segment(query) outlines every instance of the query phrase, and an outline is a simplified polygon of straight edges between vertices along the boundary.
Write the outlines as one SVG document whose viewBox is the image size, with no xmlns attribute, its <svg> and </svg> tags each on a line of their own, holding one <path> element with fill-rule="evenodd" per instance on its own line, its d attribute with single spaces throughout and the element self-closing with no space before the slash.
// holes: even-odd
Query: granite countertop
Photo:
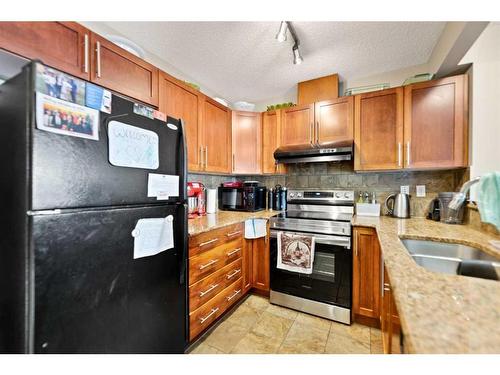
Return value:
<svg viewBox="0 0 500 375">
<path fill-rule="evenodd" d="M 263 218 L 267 219 L 280 213 L 278 211 L 268 210 L 252 212 L 228 211 L 218 211 L 213 214 L 209 214 L 188 220 L 188 234 L 191 236 L 219 228 L 229 225 L 236 224 L 252 218 Z"/>
<path fill-rule="evenodd" d="M 449 225 L 420 218 L 404 219 L 397 219 L 386 217 L 369 218 L 355 216 L 352 221 L 354 226 L 376 227 L 379 238 L 384 262 L 390 278 L 393 293 L 400 317 L 406 348 L 410 353 L 500 353 L 500 282 L 490 280 L 437 273 L 426 270 L 415 263 L 399 238 L 423 239 L 464 244 L 478 248 L 500 259 L 500 251 L 489 244 L 489 240 L 498 238 L 463 225 Z"/>
<path fill-rule="evenodd" d="M 420 218 L 398 219 L 387 217 L 365 217 L 355 216 L 352 221 L 353 226 L 374 227 L 377 232 L 385 265 L 389 276 L 405 339 L 405 349 L 411 353 L 500 353 L 500 282 L 496 281 L 430 272 L 416 264 L 399 238 L 422 239 L 465 244 L 482 250 L 500 259 L 500 251 L 489 244 L 489 240 L 500 238 L 463 225 L 449 225 Z M 269 218 L 277 214 L 277 211 L 266 210 L 257 212 L 239 212 L 223 211 L 189 220 L 189 232 L 190 236 L 240 222 L 250 218 Z"/>
</svg>

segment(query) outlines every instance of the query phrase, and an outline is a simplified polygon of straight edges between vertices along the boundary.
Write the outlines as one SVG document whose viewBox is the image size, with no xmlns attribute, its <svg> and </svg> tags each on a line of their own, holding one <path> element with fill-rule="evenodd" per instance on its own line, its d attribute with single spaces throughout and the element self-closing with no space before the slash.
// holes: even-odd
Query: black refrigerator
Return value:
<svg viewBox="0 0 500 375">
<path fill-rule="evenodd" d="M 186 274 L 187 259 L 186 146 L 182 121 L 168 117 L 161 120 L 143 115 L 134 102 L 113 94 L 110 113 L 98 111 L 98 139 L 83 138 L 42 130 L 37 124 L 41 117 L 37 116 L 37 70 L 40 64 L 34 62 L 27 65 L 20 74 L 0 85 L 0 219 L 0 353 L 183 353 L 187 345 L 187 297 Z M 159 145 L 156 169 L 113 165 L 110 161 L 111 137 L 108 132 L 113 120 L 137 130 L 154 132 Z M 173 247 L 149 256 L 135 257 L 133 232 L 140 219 L 167 218 L 172 222 Z M 178 177 L 178 192 L 169 196 L 148 196 L 150 173 Z"/>
</svg>

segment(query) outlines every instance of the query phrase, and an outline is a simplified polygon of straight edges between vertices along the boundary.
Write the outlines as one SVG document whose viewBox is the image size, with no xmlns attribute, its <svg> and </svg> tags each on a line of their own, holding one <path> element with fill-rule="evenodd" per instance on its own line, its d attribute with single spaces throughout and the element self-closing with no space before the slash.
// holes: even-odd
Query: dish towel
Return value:
<svg viewBox="0 0 500 375">
<path fill-rule="evenodd" d="M 478 207 L 482 222 L 490 223 L 500 230 L 500 172 L 492 172 L 494 173 L 489 173 L 482 176 L 479 183 L 478 196 Z"/>
<path fill-rule="evenodd" d="M 249 219 L 245 221 L 245 238 L 248 239 L 254 239 L 258 238 L 265 237 L 267 233 L 267 219 Z"/>
<path fill-rule="evenodd" d="M 277 247 L 278 251 L 277 258 L 277 268 L 293 272 L 303 273 L 304 274 L 311 274 L 313 269 L 315 242 L 315 237 L 308 235 L 300 235 L 284 232 L 278 232 L 277 237 Z"/>
</svg>

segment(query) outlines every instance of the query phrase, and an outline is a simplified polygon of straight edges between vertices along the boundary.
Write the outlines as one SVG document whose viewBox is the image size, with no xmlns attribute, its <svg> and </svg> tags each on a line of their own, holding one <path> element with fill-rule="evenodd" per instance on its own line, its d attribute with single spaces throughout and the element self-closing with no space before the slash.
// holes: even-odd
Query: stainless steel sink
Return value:
<svg viewBox="0 0 500 375">
<path fill-rule="evenodd" d="M 474 277 L 491 278 L 495 279 L 495 272 L 497 281 L 500 277 L 500 261 L 494 257 L 478 249 L 468 246 L 460 244 L 421 240 L 403 239 L 401 241 L 417 264 L 431 271 L 449 274 L 461 274 Z"/>
</svg>

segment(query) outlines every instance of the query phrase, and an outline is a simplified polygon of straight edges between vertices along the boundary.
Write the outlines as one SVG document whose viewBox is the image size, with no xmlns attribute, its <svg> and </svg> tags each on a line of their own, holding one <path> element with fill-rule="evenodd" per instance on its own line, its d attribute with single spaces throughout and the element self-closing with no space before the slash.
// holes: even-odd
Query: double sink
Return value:
<svg viewBox="0 0 500 375">
<path fill-rule="evenodd" d="M 468 276 L 496 280 L 500 280 L 500 260 L 478 249 L 462 244 L 439 242 L 426 240 L 402 239 L 402 242 L 416 263 L 421 266 L 431 271 L 441 273 Z"/>
</svg>

